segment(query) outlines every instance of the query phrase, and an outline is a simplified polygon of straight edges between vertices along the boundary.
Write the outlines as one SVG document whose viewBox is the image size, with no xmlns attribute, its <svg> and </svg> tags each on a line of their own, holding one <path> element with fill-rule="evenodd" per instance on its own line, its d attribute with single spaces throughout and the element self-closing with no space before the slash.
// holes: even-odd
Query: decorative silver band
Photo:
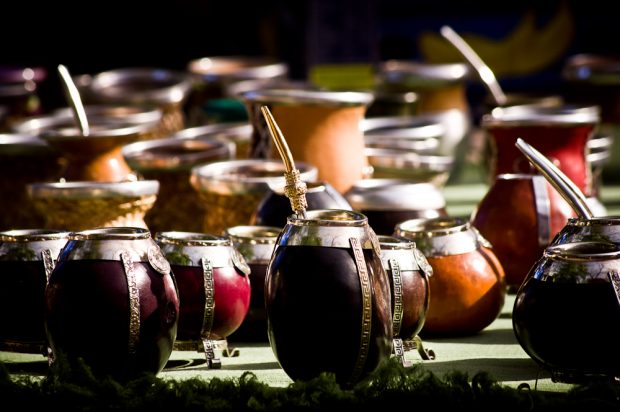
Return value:
<svg viewBox="0 0 620 412">
<path fill-rule="evenodd" d="M 360 378 L 365 364 L 367 360 L 370 344 L 372 320 L 372 307 L 370 279 L 368 273 L 361 245 L 358 238 L 352 237 L 349 239 L 354 255 L 358 274 L 360 281 L 362 296 L 362 307 L 361 334 L 360 345 L 358 355 L 350 380 L 352 382 L 357 382 Z"/>
<path fill-rule="evenodd" d="M 205 304 L 203 322 L 201 336 L 204 339 L 208 339 L 213 325 L 215 304 L 214 297 L 213 267 L 209 259 L 203 257 L 201 260 L 203 271 L 203 277 L 205 296 Z"/>
<path fill-rule="evenodd" d="M 51 250 L 49 249 L 43 249 L 41 252 L 42 259 L 43 261 L 46 278 L 46 284 L 48 283 L 52 272 L 55 266 L 54 260 L 52 257 Z"/>
<path fill-rule="evenodd" d="M 134 263 L 129 252 L 125 250 L 121 250 L 120 255 L 124 269 L 128 285 L 129 305 L 130 312 L 129 321 L 129 335 L 128 350 L 131 355 L 136 353 L 139 341 L 140 329 L 140 305 L 139 290 L 137 284 L 136 274 L 134 268 Z"/>
<path fill-rule="evenodd" d="M 403 315 L 403 292 L 402 277 L 399 264 L 396 259 L 389 259 L 389 266 L 392 277 L 393 285 L 393 295 L 394 299 L 393 312 L 393 320 L 392 325 L 394 337 L 399 337 Z"/>
</svg>

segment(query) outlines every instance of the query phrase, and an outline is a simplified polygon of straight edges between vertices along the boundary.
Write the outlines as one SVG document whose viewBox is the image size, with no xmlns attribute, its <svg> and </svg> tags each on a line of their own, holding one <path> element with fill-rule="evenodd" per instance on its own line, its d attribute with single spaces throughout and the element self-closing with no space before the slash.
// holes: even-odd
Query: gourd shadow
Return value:
<svg viewBox="0 0 620 412">
<path fill-rule="evenodd" d="M 278 362 L 263 362 L 261 363 L 251 363 L 245 364 L 229 365 L 225 366 L 225 369 L 230 370 L 265 370 L 278 369 L 282 369 Z"/>
<path fill-rule="evenodd" d="M 174 371 L 190 369 L 198 370 L 207 370 L 211 369 L 206 364 L 206 358 L 200 358 L 198 359 L 179 359 L 169 360 L 165 366 L 164 371 Z M 223 360 L 220 370 L 262 370 L 281 369 L 280 365 L 276 362 L 249 363 L 243 364 L 225 364 Z"/>
<path fill-rule="evenodd" d="M 13 362 L 0 362 L 2 367 L 10 374 L 15 374 L 35 376 L 39 376 L 46 375 L 49 370 L 49 364 L 47 359 L 39 361 Z"/>
<path fill-rule="evenodd" d="M 423 339 L 426 346 L 432 347 L 434 341 L 435 342 L 440 343 L 447 342 L 455 344 L 466 344 L 487 345 L 513 345 L 518 343 L 512 328 L 498 328 L 483 330 L 474 334 L 468 334 L 457 336 L 426 335 L 421 332 L 420 335 Z"/>
<path fill-rule="evenodd" d="M 465 372 L 471 377 L 480 372 L 484 372 L 489 373 L 491 377 L 501 382 L 518 381 L 522 381 L 551 378 L 550 373 L 544 370 L 531 359 L 511 358 L 479 358 L 475 359 L 471 359 L 447 361 L 444 362 L 435 360 L 431 362 L 424 362 L 424 369 L 435 374 L 445 374 L 454 371 L 460 371 Z"/>
</svg>

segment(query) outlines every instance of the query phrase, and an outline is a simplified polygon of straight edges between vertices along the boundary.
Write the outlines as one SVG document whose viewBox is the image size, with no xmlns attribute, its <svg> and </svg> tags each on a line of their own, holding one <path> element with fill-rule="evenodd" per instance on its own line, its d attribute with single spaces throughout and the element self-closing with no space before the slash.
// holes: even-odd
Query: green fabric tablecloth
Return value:
<svg viewBox="0 0 620 412">
<path fill-rule="evenodd" d="M 465 337 L 423 340 L 423 347 L 434 352 L 435 360 L 423 360 L 416 350 L 405 352 L 405 358 L 415 364 L 423 364 L 424 368 L 440 376 L 453 371 L 466 372 L 470 378 L 479 372 L 487 372 L 501 383 L 514 387 L 526 382 L 533 389 L 548 391 L 567 391 L 572 385 L 552 382 L 548 373 L 540 368 L 523 350 L 516 340 L 512 329 L 511 312 L 515 296 L 508 293 L 503 310 L 493 323 L 477 334 Z M 221 369 L 208 369 L 204 354 L 197 351 L 174 350 L 167 365 L 158 377 L 168 379 L 186 379 L 196 377 L 207 379 L 215 377 L 224 378 L 238 378 L 246 371 L 251 371 L 262 381 L 272 386 L 283 387 L 289 385 L 292 381 L 280 367 L 268 343 L 239 343 L 229 342 L 229 349 L 235 348 L 239 350 L 238 356 L 225 357 L 222 350 L 215 351 L 221 361 Z M 4 352 L 0 352 L 0 360 L 11 373 L 20 374 L 45 375 L 48 367 L 47 358 L 41 355 Z M 317 336 L 317 344 L 330 344 L 330 343 Z"/>
<path fill-rule="evenodd" d="M 503 310 L 493 323 L 477 334 L 465 337 L 423 340 L 424 348 L 433 350 L 437 358 L 430 360 L 423 360 L 417 351 L 406 352 L 406 358 L 415 364 L 422 364 L 423 368 L 439 375 L 455 371 L 465 372 L 471 377 L 479 372 L 487 372 L 500 382 L 511 387 L 516 387 L 525 382 L 533 389 L 554 392 L 564 392 L 570 389 L 571 385 L 553 382 L 548 372 L 540 368 L 524 351 L 516 340 L 512 326 L 511 313 L 515 295 L 508 293 Z M 280 367 L 268 343 L 240 343 L 230 342 L 229 346 L 240 350 L 238 356 L 226 357 L 223 352 L 218 351 L 221 361 L 221 369 L 211 369 L 207 367 L 204 354 L 198 351 L 174 350 L 166 367 L 158 376 L 165 379 L 185 379 L 196 377 L 203 379 L 219 378 L 237 378 L 247 371 L 251 371 L 263 382 L 275 387 L 284 387 L 293 382 Z M 443 189 L 447 203 L 449 214 L 455 216 L 469 216 L 489 188 L 483 184 L 469 184 L 467 185 L 448 186 Z M 44 376 L 48 368 L 47 358 L 42 355 L 7 352 L 0 352 L 0 360 L 11 374 Z M 620 215 L 620 186 L 603 187 L 601 197 L 610 215 Z M 317 335 L 317 345 L 337 344 Z M 577 346 L 574 351 L 580 350 Z"/>
<path fill-rule="evenodd" d="M 422 363 L 424 368 L 440 375 L 453 371 L 464 371 L 471 377 L 481 371 L 489 372 L 496 380 L 515 388 L 522 383 L 527 383 L 532 388 L 547 391 L 567 391 L 571 385 L 552 382 L 548 373 L 540 368 L 524 351 L 518 343 L 513 332 L 511 314 L 515 295 L 508 294 L 502 312 L 494 322 L 482 331 L 472 336 L 428 340 L 422 339 L 424 348 L 435 352 L 435 360 L 423 360 L 416 350 L 406 352 L 405 358 L 415 364 Z M 221 370 L 209 370 L 204 363 L 204 355 L 195 352 L 177 351 L 173 352 L 169 366 L 162 373 L 163 377 L 184 378 L 196 376 L 207 378 L 214 376 L 227 377 L 237 377 L 247 370 L 254 372 L 261 380 L 275 386 L 286 386 L 292 382 L 281 368 L 268 344 L 229 344 L 239 348 L 239 357 L 220 357 L 222 365 Z M 330 344 L 321 339 L 317 337 L 317 344 Z M 192 362 L 201 363 L 192 367 Z M 334 350 L 338 349 L 334 341 Z"/>
</svg>

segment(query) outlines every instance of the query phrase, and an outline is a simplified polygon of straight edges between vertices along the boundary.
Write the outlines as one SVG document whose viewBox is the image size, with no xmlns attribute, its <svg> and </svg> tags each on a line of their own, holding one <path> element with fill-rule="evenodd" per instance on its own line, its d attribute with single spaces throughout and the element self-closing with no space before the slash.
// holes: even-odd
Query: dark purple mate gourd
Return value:
<svg viewBox="0 0 620 412">
<path fill-rule="evenodd" d="M 61 355 L 72 361 L 81 358 L 97 377 L 109 375 L 119 380 L 126 380 L 145 372 L 156 374 L 164 368 L 171 354 L 176 336 L 179 311 L 179 297 L 169 264 L 147 229 L 129 227 L 111 227 L 74 232 L 69 235 L 67 243 L 59 255 L 58 262 L 50 276 L 45 295 L 45 319 L 46 333 L 52 352 L 53 362 Z"/>
<path fill-rule="evenodd" d="M 279 239 L 267 272 L 265 296 L 270 344 L 282 368 L 293 380 L 305 380 L 313 378 L 324 372 L 333 373 L 340 384 L 355 383 L 371 372 L 391 353 L 392 327 L 390 284 L 381 262 L 378 241 L 365 216 L 351 211 L 335 210 L 307 211 L 307 218 L 290 217 Z"/>
<path fill-rule="evenodd" d="M 29 353 L 36 353 L 47 356 L 47 345 L 44 324 L 44 297 L 47 280 L 53 269 L 60 251 L 67 241 L 68 232 L 43 229 L 21 229 L 0 232 L 0 278 L 3 286 L 0 290 L 0 350 Z"/>
</svg>

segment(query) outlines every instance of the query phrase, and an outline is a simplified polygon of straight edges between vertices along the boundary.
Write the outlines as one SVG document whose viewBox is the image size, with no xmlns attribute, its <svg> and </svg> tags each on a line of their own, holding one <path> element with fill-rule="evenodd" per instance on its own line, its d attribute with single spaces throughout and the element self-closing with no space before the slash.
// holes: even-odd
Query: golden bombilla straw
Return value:
<svg viewBox="0 0 620 412">
<path fill-rule="evenodd" d="M 266 121 L 270 133 L 286 168 L 284 173 L 285 181 L 284 193 L 289 199 L 292 209 L 299 218 L 306 218 L 307 199 L 305 195 L 307 191 L 306 183 L 301 180 L 300 174 L 299 170 L 295 168 L 295 164 L 292 155 L 284 137 L 280 129 L 267 106 L 261 106 L 261 111 Z"/>
</svg>

